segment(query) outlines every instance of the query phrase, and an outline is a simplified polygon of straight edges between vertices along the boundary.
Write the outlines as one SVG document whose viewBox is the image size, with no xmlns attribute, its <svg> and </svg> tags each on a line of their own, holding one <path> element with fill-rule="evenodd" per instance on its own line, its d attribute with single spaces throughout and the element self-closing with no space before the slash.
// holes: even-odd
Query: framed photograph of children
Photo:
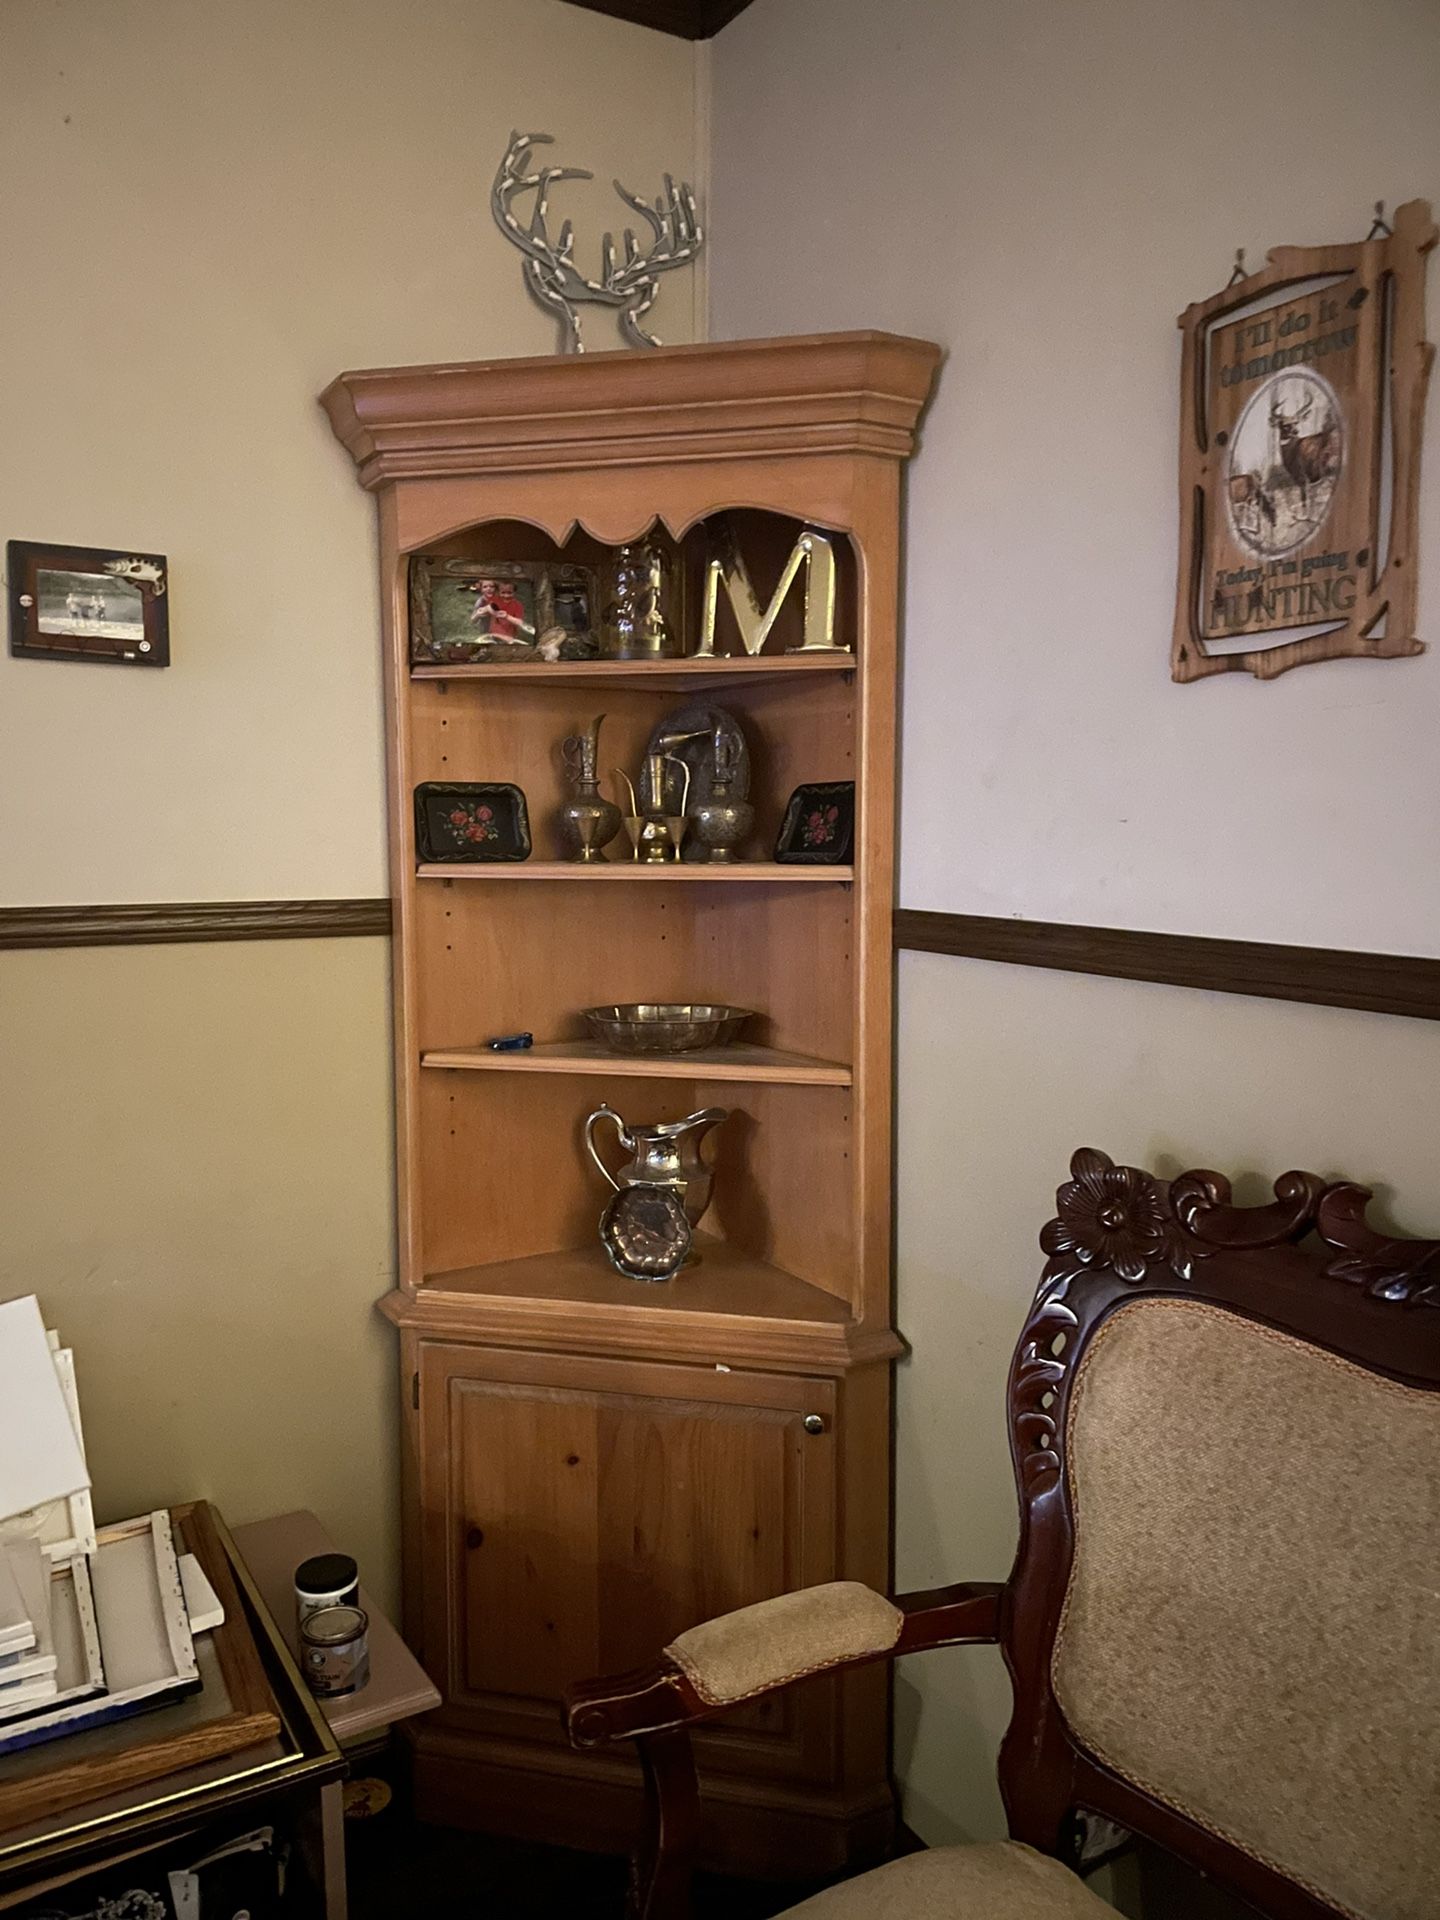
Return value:
<svg viewBox="0 0 1440 1920">
<path fill-rule="evenodd" d="M 489 561 L 422 555 L 412 557 L 410 577 L 411 663 L 417 666 L 571 660 L 593 657 L 599 649 L 594 639 L 594 577 L 589 568 L 549 562 Z"/>
<path fill-rule="evenodd" d="M 164 555 L 9 541 L 6 548 L 11 654 L 21 658 L 60 659 L 154 667 L 169 665 L 168 564 Z"/>
</svg>

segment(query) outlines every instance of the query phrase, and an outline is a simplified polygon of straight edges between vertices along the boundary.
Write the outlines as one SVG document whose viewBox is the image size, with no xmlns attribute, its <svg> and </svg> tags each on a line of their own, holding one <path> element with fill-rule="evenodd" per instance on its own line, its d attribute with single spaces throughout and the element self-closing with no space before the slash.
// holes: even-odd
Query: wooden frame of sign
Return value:
<svg viewBox="0 0 1440 1920">
<path fill-rule="evenodd" d="M 1182 313 L 1179 571 L 1171 669 L 1176 682 L 1242 669 L 1268 680 L 1299 664 L 1346 656 L 1385 658 L 1419 654 L 1425 647 L 1415 634 L 1420 456 L 1425 396 L 1435 349 L 1423 338 L 1426 255 L 1440 237 L 1427 202 L 1413 200 L 1396 210 L 1394 227 L 1359 243 L 1270 250 L 1266 266 Z"/>
</svg>

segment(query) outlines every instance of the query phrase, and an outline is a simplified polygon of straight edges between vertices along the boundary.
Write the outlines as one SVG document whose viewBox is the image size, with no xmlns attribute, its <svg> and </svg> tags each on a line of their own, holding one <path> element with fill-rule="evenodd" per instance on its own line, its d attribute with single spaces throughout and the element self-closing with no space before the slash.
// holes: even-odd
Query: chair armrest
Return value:
<svg viewBox="0 0 1440 1920">
<path fill-rule="evenodd" d="M 994 1583 L 969 1583 L 888 1599 L 857 1582 L 836 1582 L 783 1595 L 708 1621 L 676 1637 L 653 1667 L 617 1677 L 584 1682 L 568 1690 L 563 1713 L 572 1744 L 581 1748 L 683 1728 L 785 1688 L 804 1678 L 945 1645 L 995 1641 L 1003 1587 Z"/>
</svg>

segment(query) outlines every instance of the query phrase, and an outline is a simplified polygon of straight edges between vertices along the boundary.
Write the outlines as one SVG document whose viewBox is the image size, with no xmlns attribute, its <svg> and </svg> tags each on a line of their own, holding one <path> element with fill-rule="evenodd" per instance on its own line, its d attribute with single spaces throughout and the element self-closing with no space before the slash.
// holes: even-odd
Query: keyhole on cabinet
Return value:
<svg viewBox="0 0 1440 1920">
<path fill-rule="evenodd" d="M 484 1534 L 482 1529 L 473 1526 L 468 1529 L 466 1536 L 466 1548 L 472 1551 L 477 1549 L 483 1545 Z"/>
</svg>

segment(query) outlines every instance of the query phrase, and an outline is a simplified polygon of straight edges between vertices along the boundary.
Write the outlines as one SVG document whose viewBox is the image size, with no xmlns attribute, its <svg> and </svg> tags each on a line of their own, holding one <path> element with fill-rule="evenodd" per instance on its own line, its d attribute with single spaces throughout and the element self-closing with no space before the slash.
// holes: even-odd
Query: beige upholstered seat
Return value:
<svg viewBox="0 0 1440 1920">
<path fill-rule="evenodd" d="M 1089 1891 L 1069 1869 L 1017 1842 L 942 1848 L 913 1854 L 828 1890 L 789 1911 L 785 1920 L 1115 1920 L 1114 1910 Z"/>
</svg>

